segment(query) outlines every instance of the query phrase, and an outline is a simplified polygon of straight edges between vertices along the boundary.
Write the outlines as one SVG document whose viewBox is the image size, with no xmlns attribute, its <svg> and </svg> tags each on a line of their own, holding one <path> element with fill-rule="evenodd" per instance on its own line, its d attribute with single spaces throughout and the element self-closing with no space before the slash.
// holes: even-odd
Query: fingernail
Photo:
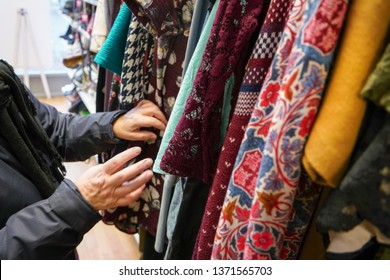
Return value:
<svg viewBox="0 0 390 280">
<path fill-rule="evenodd" d="M 137 146 L 138 147 L 135 147 L 131 148 L 132 153 L 133 152 L 137 152 L 138 154 L 141 150 L 141 148 Z"/>
<path fill-rule="evenodd" d="M 121 184 L 126 187 L 131 185 L 131 182 L 130 181 L 126 181 Z"/>
<path fill-rule="evenodd" d="M 153 164 L 153 160 L 149 158 L 145 159 L 144 160 L 144 164 L 148 166 L 151 166 L 149 165 Z"/>
</svg>

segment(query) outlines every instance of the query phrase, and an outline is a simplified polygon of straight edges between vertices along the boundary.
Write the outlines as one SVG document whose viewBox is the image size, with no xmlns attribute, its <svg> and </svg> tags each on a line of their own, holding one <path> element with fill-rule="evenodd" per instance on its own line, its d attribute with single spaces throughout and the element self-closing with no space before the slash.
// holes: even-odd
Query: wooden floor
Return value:
<svg viewBox="0 0 390 280">
<path fill-rule="evenodd" d="M 136 260 L 140 258 L 140 254 L 138 249 L 137 236 L 129 235 L 119 231 L 114 226 L 110 226 L 100 222 L 94 226 L 95 227 L 86 234 L 83 240 L 77 249 L 79 254 L 80 259 L 85 260 Z M 65 163 L 67 170 L 67 178 L 74 180 L 88 168 L 96 164 L 97 164 L 95 157 L 91 157 L 87 162 Z M 41 101 L 49 104 L 57 108 L 59 111 L 66 112 L 70 104 L 68 102 L 65 97 L 56 97 L 49 99 L 40 99 Z"/>
</svg>

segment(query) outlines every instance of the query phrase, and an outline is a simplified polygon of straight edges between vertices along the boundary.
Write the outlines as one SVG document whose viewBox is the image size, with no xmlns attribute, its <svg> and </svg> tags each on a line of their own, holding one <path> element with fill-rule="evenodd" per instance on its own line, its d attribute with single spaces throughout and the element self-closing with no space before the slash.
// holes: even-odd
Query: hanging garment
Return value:
<svg viewBox="0 0 390 280">
<path fill-rule="evenodd" d="M 110 71 L 106 71 L 104 78 L 105 79 L 104 84 L 104 103 L 103 108 L 104 106 L 104 112 L 107 112 L 109 108 L 109 101 L 111 93 L 111 85 L 113 80 L 114 74 L 114 73 Z"/>
<path fill-rule="evenodd" d="M 169 174 L 164 177 L 164 184 L 163 186 L 161 202 L 159 215 L 156 235 L 155 240 L 155 251 L 159 253 L 163 253 L 166 243 L 167 237 L 169 243 L 169 239 L 167 235 L 167 223 L 168 215 L 170 207 L 170 202 L 172 198 L 172 194 L 174 193 L 174 187 L 178 178 Z"/>
<path fill-rule="evenodd" d="M 362 219 L 366 219 L 379 229 L 386 236 L 390 237 L 390 224 L 389 226 L 390 213 L 390 122 L 389 114 L 383 127 L 369 146 L 353 165 L 344 178 L 339 187 L 340 190 L 332 193 L 318 218 L 318 228 L 323 232 L 330 229 L 347 231 L 358 224 Z"/>
<path fill-rule="evenodd" d="M 348 204 L 349 199 L 347 194 L 338 188 L 332 188 L 324 204 L 320 209 L 317 219 L 317 229 L 324 235 L 328 230 L 341 231 L 348 231 L 363 221 L 362 217 L 358 216 L 356 211 L 354 212 L 348 211 L 347 215 L 342 214 L 342 208 Z M 378 132 L 382 129 L 386 119 L 386 111 L 370 102 L 369 101 L 360 132 L 360 135 L 353 153 L 351 157 L 351 164 L 353 165 L 362 155 L 372 143 Z"/>
<path fill-rule="evenodd" d="M 241 56 L 257 27 L 259 17 L 264 5 L 264 0 L 249 1 L 229 1 L 221 0 L 218 9 L 207 45 L 189 97 L 183 114 L 174 133 L 160 164 L 160 169 L 177 176 L 192 176 L 200 179 L 204 182 L 209 182 L 214 171 L 220 145 L 220 138 L 221 110 L 223 102 L 224 84 L 236 70 Z"/>
<path fill-rule="evenodd" d="M 372 224 L 362 218 L 357 211 L 356 207 L 351 201 L 348 193 L 346 193 L 339 188 L 332 189 L 326 188 L 330 190 L 329 194 L 323 205 L 319 206 L 319 215 L 315 218 L 316 228 L 328 240 L 325 244 L 327 253 L 323 255 L 328 259 L 372 259 L 376 252 L 385 241 L 381 232 Z M 381 108 L 376 106 L 369 102 L 358 140 L 351 159 L 352 164 L 358 161 L 373 141 L 378 132 L 382 129 L 386 118 L 386 112 Z M 361 191 L 357 188 L 356 191 Z"/>
<path fill-rule="evenodd" d="M 120 9 L 121 1 L 99 0 L 98 1 L 91 36 L 90 50 L 93 52 L 98 53 L 105 41 L 109 33 L 113 23 Z"/>
<path fill-rule="evenodd" d="M 189 56 L 191 46 L 187 46 L 186 57 L 189 61 L 187 68 L 185 62 L 183 66 L 183 71 L 184 75 L 179 92 L 162 139 L 156 159 L 154 161 L 153 171 L 157 173 L 165 174 L 159 167 L 161 159 L 172 136 L 182 113 L 187 99 L 190 93 L 196 73 L 200 63 L 203 52 L 206 46 L 207 39 L 208 39 L 219 2 L 219 0 L 217 0 L 212 9 L 205 23 L 202 31 L 199 35 L 199 39 L 193 52 L 190 59 Z M 167 259 L 171 256 L 173 239 L 172 239 L 176 224 L 179 210 L 183 198 L 183 194 L 187 179 L 185 178 L 177 178 L 177 182 L 174 188 L 173 195 L 167 219 L 167 230 L 166 234 L 168 241 L 168 245 L 165 258 Z M 204 25 L 200 22 L 195 21 L 202 13 L 195 11 L 189 39 L 190 44 L 192 36 L 197 37 L 197 32 L 192 31 L 197 31 L 194 25 Z M 165 179 L 163 192 L 172 187 L 165 184 L 177 177 L 166 173 Z M 204 2 L 202 5 L 202 1 L 197 1 L 195 8 L 204 9 Z M 161 250 L 161 243 L 159 240 L 157 245 Z"/>
<path fill-rule="evenodd" d="M 280 85 L 287 63 L 287 59 L 295 40 L 296 34 L 301 23 L 303 11 L 304 2 L 300 1 L 296 1 L 293 7 L 279 46 L 276 54 L 278 57 L 273 60 L 270 71 L 264 84 L 264 89 L 269 82 L 268 94 L 261 93 L 265 90 L 261 91 L 257 98 L 260 99 L 260 95 L 265 97 L 261 104 L 257 101 L 257 106 L 263 106 L 263 111 L 267 112 L 272 116 L 272 112 L 276 101 Z M 239 198 L 240 203 L 245 203 L 248 209 L 244 212 L 237 212 L 238 219 L 234 221 L 229 218 L 231 228 L 234 229 L 244 222 L 247 223 L 247 218 L 249 218 L 249 211 L 254 194 L 255 182 L 257 178 L 258 169 L 250 169 L 254 166 L 253 161 L 248 161 L 248 164 L 242 168 L 242 175 L 247 170 L 248 176 L 240 176 L 248 181 L 241 181 L 241 188 L 234 188 L 234 190 Z M 251 142 L 245 140 L 249 132 L 255 133 L 253 129 L 249 130 L 252 121 L 252 126 L 256 125 L 255 120 L 263 121 L 259 118 L 264 114 L 258 114 L 256 119 L 252 117 L 241 148 L 246 148 L 246 144 L 250 147 Z M 236 254 L 237 247 L 231 247 L 233 255 L 229 252 L 222 258 L 238 259 L 243 257 Z M 228 215 L 233 218 L 234 205 L 230 204 L 229 208 L 222 209 Z M 245 243 L 245 233 L 240 238 L 241 244 L 239 249 L 243 251 Z M 260 136 L 261 130 L 265 130 L 263 134 L 268 132 L 268 124 L 262 127 L 260 126 L 260 131 L 255 134 Z M 228 225 L 223 233 L 230 234 Z M 226 246 L 227 251 L 230 245 L 222 243 L 221 247 Z M 253 113 L 254 114 L 261 112 L 257 107 Z M 238 154 L 237 160 L 241 160 L 242 154 Z M 271 117 L 264 115 L 266 121 Z M 246 233 L 246 224 L 242 232 Z M 257 150 L 253 151 L 252 155 L 256 155 Z M 246 153 L 250 158 L 252 153 Z M 254 147 L 259 146 L 255 141 Z M 265 110 L 266 106 L 270 107 L 267 111 Z M 273 71 L 273 80 L 270 79 Z M 233 188 L 229 184 L 229 189 Z M 236 244 L 240 240 L 236 239 Z M 257 139 L 252 136 L 253 140 Z M 228 191 L 227 196 L 230 196 Z M 256 157 L 252 156 L 255 160 Z M 241 172 L 239 170 L 235 172 Z"/>
<path fill-rule="evenodd" d="M 363 0 L 354 0 L 348 15 L 348 19 L 341 44 L 327 91 L 304 151 L 303 162 L 305 169 L 316 182 L 334 187 L 338 185 L 345 171 L 354 146 L 365 111 L 366 103 L 358 96 L 365 81 L 375 65 L 379 51 L 382 49 L 387 30 L 390 22 L 390 1 L 384 0 L 367 1 Z"/>
<path fill-rule="evenodd" d="M 122 66 L 127 36 L 128 31 L 132 16 L 131 12 L 128 8 L 126 4 L 123 4 L 106 39 L 104 43 L 93 61 L 102 66 L 106 69 L 117 74 L 117 75 L 121 75 L 122 71 Z"/>
<path fill-rule="evenodd" d="M 176 184 L 175 184 L 171 202 L 170 205 L 167 220 L 167 226 L 166 230 L 167 242 L 168 244 L 166 250 L 164 259 L 168 259 L 171 254 L 172 250 L 173 239 L 173 235 L 178 218 L 178 216 L 180 209 L 181 204 L 183 200 L 184 191 L 187 180 L 187 178 L 180 178 L 174 177 L 178 179 L 177 180 Z M 173 176 L 171 175 L 166 175 L 166 177 L 169 176 Z"/>
<path fill-rule="evenodd" d="M 372 101 L 377 104 L 383 107 L 390 113 L 390 60 L 390 44 L 388 44 L 384 53 L 381 59 L 377 65 L 373 73 L 369 77 L 361 93 L 361 96 Z"/>
<path fill-rule="evenodd" d="M 187 46 L 186 48 L 185 59 L 183 63 L 183 78 L 189 63 L 192 57 L 198 43 L 201 35 L 203 31 L 204 24 L 206 23 L 206 19 L 208 14 L 213 6 L 211 4 L 209 0 L 196 0 L 193 14 L 192 19 L 189 35 Z"/>
<path fill-rule="evenodd" d="M 202 56 L 206 47 L 207 39 L 209 38 L 212 26 L 217 10 L 219 4 L 219 0 L 217 0 L 212 9 L 209 16 L 190 61 L 186 72 L 182 81 L 180 89 L 178 94 L 169 120 L 164 133 L 156 159 L 154 160 L 153 171 L 157 173 L 166 174 L 160 167 L 161 160 L 172 137 L 182 114 L 183 114 L 186 102 L 190 94 L 197 71 L 201 62 Z"/>
<path fill-rule="evenodd" d="M 254 49 L 246 67 L 245 74 L 240 90 L 237 102 L 222 149 L 218 162 L 216 173 L 207 203 L 201 226 L 199 232 L 197 246 L 194 251 L 193 259 L 210 259 L 215 233 L 226 191 L 237 154 L 248 122 L 261 88 L 263 82 L 283 32 L 284 26 L 287 19 L 291 6 L 292 0 L 282 0 L 284 1 L 273 0 L 270 5 L 264 22 L 260 32 Z"/>
<path fill-rule="evenodd" d="M 167 254 L 166 259 L 181 260 L 187 260 L 191 259 L 199 227 L 202 217 L 210 186 L 204 183 L 200 180 L 196 178 L 188 178 L 186 181 L 186 186 L 183 192 L 183 199 L 178 214 L 177 220 L 173 231 L 171 248 L 169 254 Z"/>
<path fill-rule="evenodd" d="M 304 240 L 303 240 L 299 251 L 298 260 L 321 260 L 325 259 L 326 250 L 324 242 L 324 236 L 317 231 L 316 221 L 320 210 L 324 204 L 331 190 L 330 188 L 321 188 L 321 191 L 314 213 L 313 213 L 305 235 Z"/>
<path fill-rule="evenodd" d="M 110 28 L 108 22 L 106 22 L 105 11 L 105 2 L 108 0 L 98 0 L 93 28 L 91 36 L 91 43 L 90 50 L 96 53 L 98 53 L 107 37 Z"/>
<path fill-rule="evenodd" d="M 169 241 L 165 259 L 190 259 L 196 242 L 197 233 L 200 226 L 210 186 L 204 183 L 198 179 L 193 177 L 187 178 L 180 178 L 175 187 L 180 191 L 172 193 L 180 197 L 173 197 L 179 209 L 171 208 L 170 211 L 177 211 L 177 215 L 171 215 L 171 219 L 169 220 L 170 228 L 167 232 L 168 241 Z M 221 137 L 223 139 L 227 126 L 230 113 L 230 101 L 234 87 L 234 79 L 232 76 L 227 82 L 225 86 L 224 104 L 222 108 Z M 178 177 L 169 174 L 165 175 L 165 180 L 169 179 L 173 180 Z M 184 240 L 186 245 L 184 247 L 180 241 L 180 240 Z M 164 195 L 167 187 L 164 181 Z M 155 239 L 160 243 L 163 241 Z M 193 205 L 190 207 L 187 205 Z"/>
<path fill-rule="evenodd" d="M 177 193 L 175 188 L 174 195 L 178 195 L 180 197 L 173 197 L 180 210 L 173 208 L 169 210 L 174 212 L 178 211 L 178 215 L 171 215 L 171 219 L 169 220 L 170 228 L 167 232 L 168 244 L 166 255 L 167 259 L 175 258 L 186 259 L 190 259 L 194 248 L 197 234 L 200 225 L 210 186 L 193 177 L 187 178 L 180 178 L 175 187 L 179 189 Z M 230 110 L 230 101 L 233 89 L 234 79 L 231 78 L 226 84 L 225 88 L 224 105 L 223 103 L 222 114 L 221 138 L 224 138 L 224 132 L 226 131 Z M 168 180 L 174 180 L 178 177 L 168 174 L 165 177 L 163 195 L 163 199 L 166 192 L 170 188 Z M 166 220 L 164 216 L 162 216 L 160 210 L 159 222 L 159 226 Z M 156 248 L 161 248 L 161 243 L 164 241 L 156 239 Z M 186 246 L 181 246 L 183 245 L 175 240 L 186 240 Z M 196 202 L 192 207 L 184 206 L 192 202 L 190 201 Z M 188 230 L 189 226 L 188 221 L 191 221 L 191 230 Z M 163 202 L 160 209 L 163 209 Z M 193 214 L 194 210 L 197 214 Z"/>
<path fill-rule="evenodd" d="M 220 135 L 219 139 L 224 140 L 231 113 L 231 105 L 235 103 L 239 92 L 239 86 L 243 78 L 244 69 L 250 53 L 250 51 L 254 42 L 252 39 L 241 49 L 240 60 L 235 64 L 236 69 L 234 74 L 233 74 L 225 81 L 223 99 L 220 115 L 221 119 L 219 131 Z M 177 222 L 174 233 L 175 239 L 182 240 L 187 240 L 187 247 L 179 247 L 177 242 L 172 242 L 174 246 L 170 247 L 175 254 L 167 252 L 167 258 L 174 258 L 181 257 L 187 259 L 191 257 L 194 246 L 195 238 L 197 234 L 198 230 L 191 232 L 191 238 L 188 237 L 188 231 L 180 229 L 181 228 L 180 221 L 175 221 Z M 184 192 L 186 198 L 196 200 L 200 206 L 206 204 L 207 197 L 186 188 Z M 264 1 L 263 13 L 260 14 L 257 20 L 256 27 L 263 22 L 267 8 L 269 4 L 269 1 Z M 197 219 L 193 221 L 194 228 L 199 229 L 201 219 L 204 208 L 203 206 L 198 212 L 202 214 Z M 195 182 L 200 181 L 193 177 L 189 177 L 187 182 Z M 210 187 L 207 183 L 206 193 L 206 196 Z M 258 30 L 257 30 L 252 33 L 254 38 Z M 190 69 L 189 71 L 195 72 L 196 69 Z M 197 191 L 201 186 L 195 186 Z M 188 79 L 188 75 L 186 75 L 184 79 Z M 209 31 L 212 25 L 209 24 Z M 223 143 L 218 143 L 219 147 Z M 198 58 L 196 62 L 201 61 Z M 192 188 L 195 185 L 192 183 Z"/>
<path fill-rule="evenodd" d="M 106 69 L 102 68 L 104 67 L 99 67 L 98 74 L 98 76 L 96 88 L 96 112 L 102 112 L 104 111 L 105 83 Z M 99 158 L 99 163 L 103 162 L 100 159 Z"/>
<path fill-rule="evenodd" d="M 182 68 L 193 9 L 193 1 L 189 0 L 175 1 L 155 0 L 153 1 L 125 1 L 139 23 L 132 21 L 130 36 L 141 36 L 140 40 L 131 42 L 131 46 L 128 52 L 130 56 L 129 70 L 131 71 L 135 68 L 138 72 L 134 74 L 123 73 L 124 79 L 128 79 L 123 86 L 120 99 L 120 109 L 130 110 L 139 100 L 148 99 L 158 105 L 168 119 L 170 115 L 179 89 L 181 80 Z M 122 207 L 105 212 L 103 219 L 106 223 L 114 223 L 118 229 L 130 233 L 136 232 L 138 225 L 142 225 L 150 234 L 156 235 L 157 222 L 159 214 L 161 195 L 164 180 L 162 175 L 155 173 L 151 181 L 147 183 L 146 187 L 138 201 L 128 207 Z M 138 146 L 142 147 L 142 153 L 137 157 L 137 161 L 147 158 L 155 158 L 158 150 L 161 139 L 160 134 L 156 141 L 147 143 L 135 142 L 129 143 L 129 146 Z M 141 83 L 135 85 L 131 82 L 133 78 Z M 137 86 L 137 90 L 128 90 L 128 86 L 132 87 Z M 123 71 L 127 70 L 124 65 Z M 125 59 L 129 56 L 125 54 Z"/>
<path fill-rule="evenodd" d="M 154 46 L 152 64 L 152 70 L 149 77 L 149 85 L 146 92 L 149 96 L 148 99 L 153 100 L 162 108 L 164 113 L 169 117 L 180 85 L 182 72 L 182 61 L 183 63 L 193 12 L 193 0 L 168 1 L 156 0 L 135 2 L 127 0 L 125 2 L 139 21 L 155 39 Z M 142 97 L 136 98 L 132 97 L 130 92 L 130 96 L 123 97 L 123 106 L 132 105 Z"/>
<path fill-rule="evenodd" d="M 120 79 L 118 75 L 114 74 L 114 76 L 111 85 L 111 94 L 109 99 L 108 110 L 108 111 L 112 111 L 119 110 L 119 102 L 120 84 Z"/>
<path fill-rule="evenodd" d="M 151 41 L 151 36 L 138 20 L 137 17 L 133 17 L 129 29 L 129 34 L 127 40 L 122 69 L 120 102 L 123 107 L 131 107 L 134 103 L 144 99 L 149 87 L 149 82 L 148 78 L 152 69 L 152 65 L 154 45 L 153 43 L 149 44 Z"/>
<path fill-rule="evenodd" d="M 302 170 L 296 193 L 296 196 L 292 207 L 293 211 L 285 232 L 280 259 L 294 260 L 298 258 L 301 252 L 301 248 L 305 237 L 310 226 L 310 222 L 314 215 L 316 207 L 318 204 L 323 187 L 312 182 L 305 170 Z"/>
<path fill-rule="evenodd" d="M 289 221 L 294 219 L 293 208 L 297 192 L 307 181 L 301 174 L 300 162 L 304 144 L 317 111 L 335 48 L 348 6 L 347 1 L 339 0 L 310 1 L 295 1 L 294 6 L 277 51 L 249 123 L 232 173 L 215 238 L 212 259 L 279 259 L 298 255 L 287 253 L 295 248 L 283 248 L 285 236 L 290 240 L 302 240 L 304 231 L 290 232 L 286 235 Z"/>
<path fill-rule="evenodd" d="M 99 0 L 97 5 L 95 19 L 91 37 L 90 50 L 93 52 L 98 53 L 105 41 L 110 31 L 121 8 L 121 1 L 111 1 Z M 113 72 L 107 70 L 100 66 L 99 71 L 98 83 L 99 85 L 96 90 L 97 94 L 96 105 L 97 112 L 102 111 L 108 112 L 109 98 L 111 94 L 111 84 L 113 77 Z"/>
<path fill-rule="evenodd" d="M 162 198 L 157 230 L 155 248 L 156 252 L 162 252 L 167 238 L 168 240 L 168 245 L 167 252 L 171 241 L 171 235 L 169 235 L 167 230 L 168 214 L 171 200 L 173 200 L 175 183 L 177 182 L 178 178 L 173 175 L 167 174 L 164 179 L 164 183 L 162 193 Z M 204 25 L 206 16 L 208 12 L 209 4 L 209 0 L 197 0 L 195 4 L 191 25 L 185 56 L 183 63 L 183 69 L 182 76 L 183 78 L 196 47 L 202 32 L 202 28 Z M 176 104 L 180 94 L 180 89 L 175 103 Z M 170 118 L 172 121 L 172 114 L 175 109 L 173 108 Z M 182 87 L 184 82 L 181 82 L 181 89 Z M 161 149 L 161 145 L 160 143 L 159 153 Z M 175 200 L 179 199 L 178 196 Z M 181 79 L 184 81 L 185 78 Z"/>
</svg>

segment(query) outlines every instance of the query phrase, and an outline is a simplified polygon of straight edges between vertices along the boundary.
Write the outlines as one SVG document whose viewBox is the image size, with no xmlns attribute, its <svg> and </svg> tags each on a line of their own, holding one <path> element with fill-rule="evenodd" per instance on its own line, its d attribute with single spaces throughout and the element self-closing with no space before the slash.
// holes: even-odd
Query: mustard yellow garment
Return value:
<svg viewBox="0 0 390 280">
<path fill-rule="evenodd" d="M 318 115 L 311 132 L 304 151 L 303 162 L 304 167 L 312 179 L 319 183 L 333 187 L 337 186 L 343 175 L 354 147 L 366 107 L 365 101 L 360 98 L 360 92 L 379 58 L 390 22 L 390 0 L 354 0 L 351 4 L 343 36 L 331 78 Z"/>
</svg>

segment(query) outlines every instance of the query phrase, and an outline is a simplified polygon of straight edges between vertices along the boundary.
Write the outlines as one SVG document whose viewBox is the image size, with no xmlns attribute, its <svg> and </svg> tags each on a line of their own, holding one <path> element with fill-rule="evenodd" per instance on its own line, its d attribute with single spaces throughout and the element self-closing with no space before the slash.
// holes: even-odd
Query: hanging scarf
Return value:
<svg viewBox="0 0 390 280">
<path fill-rule="evenodd" d="M 308 1 L 299 0 L 295 3 L 280 44 L 248 125 L 230 180 L 215 239 L 212 257 L 216 259 L 282 259 L 282 247 L 289 221 L 293 219 L 294 202 L 300 185 L 301 174 L 300 161 L 304 144 L 317 111 L 337 41 L 347 8 L 347 1 L 343 0 Z M 303 238 L 302 232 L 297 232 L 296 238 Z"/>
<path fill-rule="evenodd" d="M 390 1 L 386 0 L 356 0 L 352 3 L 342 41 L 325 97 L 304 151 L 303 162 L 305 168 L 313 180 L 325 185 L 334 187 L 338 185 L 346 169 L 361 126 L 367 104 L 358 96 L 366 80 L 373 69 L 383 45 L 390 22 Z"/>
<path fill-rule="evenodd" d="M 210 259 L 215 233 L 226 191 L 234 164 L 244 133 L 258 96 L 263 82 L 283 32 L 284 26 L 291 7 L 292 0 L 273 0 L 270 5 L 264 22 L 255 45 L 254 49 L 246 67 L 245 74 L 240 90 L 237 102 L 222 149 L 218 162 L 217 170 L 206 206 L 198 237 L 197 245 L 194 249 L 193 259 Z"/>
<path fill-rule="evenodd" d="M 212 26 L 216 13 L 219 3 L 217 0 L 211 11 L 203 28 L 199 39 L 184 76 L 168 123 L 162 139 L 158 154 L 154 161 L 153 170 L 158 173 L 165 174 L 165 173 L 160 167 L 161 160 L 172 137 L 183 112 L 194 81 L 196 76 L 197 70 L 198 69 L 202 59 L 202 55 L 204 52 L 206 46 L 207 40 L 210 34 Z"/>
<path fill-rule="evenodd" d="M 44 130 L 35 118 L 37 112 L 33 104 L 30 100 L 26 89 L 10 65 L 3 60 L 0 60 L 0 133 L 3 138 L 7 140 L 14 154 L 25 167 L 28 172 L 28 176 L 36 186 L 43 198 L 48 198 L 55 190 L 54 178 L 61 182 L 66 171 L 62 163 L 61 157 Z M 52 160 L 50 167 L 47 162 L 47 159 Z M 43 156 L 48 155 L 46 160 Z M 36 138 L 31 140 L 30 136 Z"/>
<path fill-rule="evenodd" d="M 125 1 L 139 23 L 132 21 L 132 27 L 135 31 L 130 31 L 130 36 L 139 40 L 132 41 L 126 57 L 131 57 L 131 61 L 127 61 L 129 66 L 123 69 L 128 69 L 130 73 L 123 73 L 122 77 L 125 82 L 122 88 L 120 108 L 126 110 L 130 109 L 143 99 L 147 99 L 158 105 L 168 119 L 170 115 L 181 83 L 182 65 L 184 59 L 186 47 L 193 11 L 193 0 L 172 1 L 160 0 L 149 1 Z M 105 211 L 103 219 L 108 224 L 114 223 L 118 229 L 128 233 L 138 232 L 138 225 L 142 225 L 151 235 L 156 235 L 157 222 L 159 215 L 161 197 L 164 180 L 161 174 L 154 173 L 152 180 L 148 182 L 139 200 L 128 207 L 121 207 L 109 211 Z M 148 143 L 134 142 L 130 143 L 127 147 L 134 146 L 139 146 L 143 149 L 136 161 L 146 158 L 155 158 L 157 154 L 162 135 L 158 135 L 158 140 Z"/>
<path fill-rule="evenodd" d="M 336 256 L 342 253 L 355 253 L 370 241 L 374 240 L 380 243 L 388 243 L 390 239 L 390 227 L 389 223 L 390 215 L 390 122 L 390 115 L 380 108 L 376 106 L 365 124 L 363 137 L 358 141 L 353 158 L 353 163 L 337 189 L 332 190 L 326 202 L 320 211 L 316 221 L 318 231 L 324 234 L 330 233 L 330 243 L 327 249 L 328 253 L 336 254 Z M 351 239 L 352 242 L 345 242 L 344 247 L 336 246 L 340 237 L 346 238 L 353 237 L 362 230 L 366 231 L 365 235 L 360 234 L 360 238 Z M 374 227 L 377 230 L 367 230 Z"/>
<path fill-rule="evenodd" d="M 168 173 L 178 176 L 199 178 L 205 183 L 209 182 L 214 172 L 220 146 L 219 140 L 224 88 L 225 83 L 236 69 L 244 49 L 249 43 L 252 35 L 257 27 L 259 15 L 264 6 L 263 0 L 247 1 L 229 1 L 225 0 L 220 2 L 207 45 L 189 97 L 183 114 L 174 133 L 160 164 L 160 168 Z"/>
<path fill-rule="evenodd" d="M 150 42 L 151 36 L 138 20 L 137 17 L 133 17 L 129 29 L 129 35 L 127 40 L 122 69 L 121 84 L 120 103 L 123 108 L 131 108 L 134 104 L 134 103 L 144 99 L 149 87 L 149 78 L 152 68 L 153 53 L 154 47 L 154 43 L 148 44 Z"/>
<path fill-rule="evenodd" d="M 106 39 L 101 48 L 95 57 L 94 60 L 97 64 L 112 72 L 116 73 L 117 75 L 121 75 L 122 69 L 122 64 L 127 40 L 127 35 L 132 16 L 131 12 L 125 3 L 121 8 Z"/>
</svg>

